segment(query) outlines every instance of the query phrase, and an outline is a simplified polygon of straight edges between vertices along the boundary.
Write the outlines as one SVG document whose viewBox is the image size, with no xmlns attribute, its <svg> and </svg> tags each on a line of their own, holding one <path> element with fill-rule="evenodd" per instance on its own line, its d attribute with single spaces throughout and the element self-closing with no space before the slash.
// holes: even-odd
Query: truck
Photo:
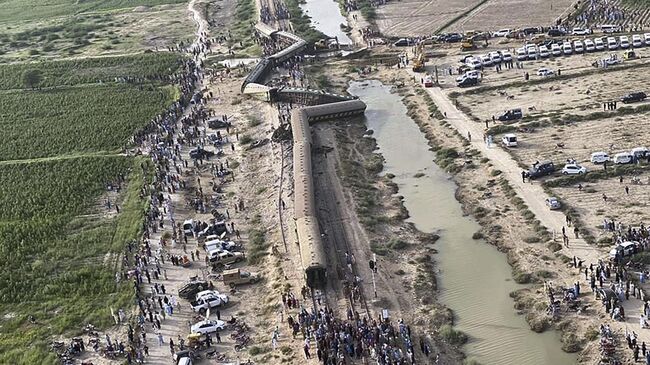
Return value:
<svg viewBox="0 0 650 365">
<path fill-rule="evenodd" d="M 222 276 L 224 284 L 230 286 L 232 289 L 238 285 L 247 284 L 251 284 L 256 282 L 260 280 L 259 274 L 238 269 L 232 269 L 228 270 L 223 270 Z"/>
</svg>

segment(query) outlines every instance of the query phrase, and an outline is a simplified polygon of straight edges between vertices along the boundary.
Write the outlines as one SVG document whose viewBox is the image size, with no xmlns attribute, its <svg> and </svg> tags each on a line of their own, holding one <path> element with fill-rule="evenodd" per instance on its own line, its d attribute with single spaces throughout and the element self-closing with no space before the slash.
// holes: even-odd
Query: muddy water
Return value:
<svg viewBox="0 0 650 365">
<path fill-rule="evenodd" d="M 353 43 L 349 37 L 341 29 L 340 24 L 344 24 L 347 25 L 347 19 L 341 14 L 338 2 L 334 0 L 306 0 L 304 4 L 299 5 L 305 14 L 311 17 L 311 21 L 315 28 L 328 36 L 337 38 L 340 44 L 351 44 Z"/>
<path fill-rule="evenodd" d="M 455 184 L 448 175 L 433 163 L 434 153 L 429 151 L 426 139 L 412 119 L 405 115 L 407 111 L 399 95 L 391 94 L 389 88 L 376 81 L 361 83 L 352 83 L 348 91 L 367 103 L 366 119 L 367 127 L 373 130 L 381 153 L 385 159 L 385 171 L 396 175 L 394 180 L 399 186 L 399 194 L 405 197 L 404 203 L 410 214 L 410 220 L 423 232 L 439 232 L 441 239 L 435 244 L 439 253 L 436 257 L 439 280 L 441 302 L 453 310 L 456 317 L 456 327 L 471 337 L 464 349 L 467 355 L 483 364 L 518 365 L 562 365 L 575 363 L 575 357 L 561 351 L 558 335 L 550 331 L 543 334 L 537 334 L 531 331 L 522 316 L 516 315 L 509 293 L 522 287 L 512 281 L 511 272 L 504 255 L 482 240 L 472 240 L 472 234 L 480 229 L 479 225 L 469 217 L 463 216 L 459 202 L 455 198 Z M 415 173 L 425 173 L 424 177 L 414 178 Z"/>
</svg>

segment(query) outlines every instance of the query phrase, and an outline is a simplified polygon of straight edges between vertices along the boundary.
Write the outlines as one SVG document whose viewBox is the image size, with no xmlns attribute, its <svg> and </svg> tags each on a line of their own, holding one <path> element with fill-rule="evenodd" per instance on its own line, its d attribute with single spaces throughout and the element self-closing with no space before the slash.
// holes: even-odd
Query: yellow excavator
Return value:
<svg viewBox="0 0 650 365">
<path fill-rule="evenodd" d="M 461 47 L 461 51 L 470 51 L 476 49 L 476 46 L 474 42 L 471 38 L 466 38 L 462 40 Z"/>
<path fill-rule="evenodd" d="M 423 49 L 424 43 L 422 42 L 415 47 L 415 54 L 413 60 L 413 64 L 412 68 L 414 72 L 424 72 L 424 67 L 426 60 L 427 62 L 426 57 Z"/>
</svg>

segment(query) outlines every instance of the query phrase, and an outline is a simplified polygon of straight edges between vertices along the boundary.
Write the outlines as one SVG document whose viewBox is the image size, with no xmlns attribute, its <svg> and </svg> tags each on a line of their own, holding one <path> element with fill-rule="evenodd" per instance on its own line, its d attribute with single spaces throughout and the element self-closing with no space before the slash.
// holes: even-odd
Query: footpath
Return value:
<svg viewBox="0 0 650 365">
<path fill-rule="evenodd" d="M 440 112 L 446 115 L 446 121 L 465 138 L 470 139 L 470 145 L 489 159 L 495 169 L 499 169 L 518 195 L 525 203 L 542 225 L 561 239 L 561 231 L 566 222 L 566 217 L 562 212 L 550 210 L 543 200 L 548 196 L 539 182 L 523 182 L 521 175 L 522 169 L 514 159 L 504 150 L 495 144 L 489 148 L 482 138 L 485 132 L 483 123 L 475 122 L 457 108 L 442 88 L 425 88 Z M 624 334 L 626 330 L 638 333 L 638 342 L 650 343 L 650 330 L 639 328 L 639 316 L 643 311 L 643 301 L 630 295 L 630 299 L 622 302 L 626 315 L 626 322 L 617 322 L 610 319 L 604 310 L 604 306 L 599 302 L 594 305 L 592 310 L 597 311 L 602 323 L 610 323 L 611 328 Z M 566 229 L 569 237 L 569 247 L 563 247 L 562 252 L 569 257 L 575 256 L 583 260 L 588 268 L 590 263 L 597 264 L 599 258 L 604 258 L 604 254 L 596 247 L 588 244 L 583 239 L 574 237 L 571 229 Z M 589 282 L 584 280 L 584 275 L 576 271 L 575 275 L 559 278 L 563 287 L 571 287 L 574 281 L 580 281 L 585 296 L 589 287 Z M 644 290 L 648 289 L 648 284 L 641 286 Z"/>
</svg>

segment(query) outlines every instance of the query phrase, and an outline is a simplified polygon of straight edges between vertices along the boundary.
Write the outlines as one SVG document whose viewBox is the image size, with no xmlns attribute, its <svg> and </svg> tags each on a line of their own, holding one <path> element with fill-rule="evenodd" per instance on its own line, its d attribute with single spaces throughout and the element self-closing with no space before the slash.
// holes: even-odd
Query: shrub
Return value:
<svg viewBox="0 0 650 365">
<path fill-rule="evenodd" d="M 467 342 L 468 338 L 462 331 L 456 330 L 450 325 L 443 325 L 440 329 L 440 336 L 451 344 L 457 346 L 462 345 Z"/>
<path fill-rule="evenodd" d="M 240 136 L 239 140 L 240 144 L 244 145 L 247 144 L 251 143 L 253 141 L 252 137 L 246 134 Z"/>
<path fill-rule="evenodd" d="M 528 236 L 530 237 L 526 237 L 522 240 L 526 243 L 536 243 L 540 242 L 540 238 L 535 236 Z"/>
</svg>

